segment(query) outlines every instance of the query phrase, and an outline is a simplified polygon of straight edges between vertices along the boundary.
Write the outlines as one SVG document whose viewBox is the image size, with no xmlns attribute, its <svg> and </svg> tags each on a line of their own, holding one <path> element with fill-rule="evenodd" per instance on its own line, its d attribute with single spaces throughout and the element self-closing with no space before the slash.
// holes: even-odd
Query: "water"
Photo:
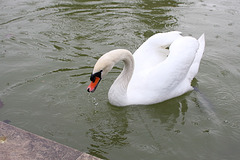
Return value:
<svg viewBox="0 0 240 160">
<path fill-rule="evenodd" d="M 240 88 L 239 84 L 240 76 L 239 62 L 240 58 L 240 44 L 239 40 L 240 32 L 239 12 L 240 2 L 236 0 L 214 0 L 210 2 L 205 0 L 196 1 L 176 0 L 161 1 L 157 0 L 146 0 L 124 1 L 117 0 L 107 1 L 50 0 L 46 1 L 9 0 L 0 2 L 0 120 L 61 143 L 104 159 L 152 159 L 238 159 L 240 144 Z M 124 48 L 134 52 L 138 46 L 154 33 L 167 31 L 180 30 L 185 35 L 192 35 L 197 38 L 204 32 L 206 36 L 206 50 L 202 60 L 199 72 L 193 84 L 198 90 L 159 104 L 148 106 L 134 106 L 119 108 L 109 105 L 107 97 L 107 91 L 113 81 L 120 72 L 123 64 L 118 64 L 110 74 L 103 80 L 94 94 L 90 94 L 86 92 L 92 67 L 100 56 L 111 49 Z"/>
</svg>

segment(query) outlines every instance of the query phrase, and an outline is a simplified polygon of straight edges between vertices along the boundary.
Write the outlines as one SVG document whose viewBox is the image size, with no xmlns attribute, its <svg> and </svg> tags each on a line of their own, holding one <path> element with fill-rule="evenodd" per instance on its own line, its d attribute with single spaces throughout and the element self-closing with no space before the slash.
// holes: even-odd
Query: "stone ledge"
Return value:
<svg viewBox="0 0 240 160">
<path fill-rule="evenodd" d="M 81 152 L 77 150 L 50 140 L 37 135 L 18 128 L 0 121 L 0 160 L 31 160 L 36 159 L 59 160 L 101 160 L 98 158 L 90 155 L 86 153 Z"/>
</svg>

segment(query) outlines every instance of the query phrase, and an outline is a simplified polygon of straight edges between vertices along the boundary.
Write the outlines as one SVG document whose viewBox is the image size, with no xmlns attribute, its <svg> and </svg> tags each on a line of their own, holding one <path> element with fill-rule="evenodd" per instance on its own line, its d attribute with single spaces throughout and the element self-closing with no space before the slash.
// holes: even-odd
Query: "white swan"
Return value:
<svg viewBox="0 0 240 160">
<path fill-rule="evenodd" d="M 102 77 L 104 77 L 113 67 L 116 63 L 122 60 L 124 63 L 124 69 L 114 82 L 111 87 L 108 94 L 109 101 L 112 105 L 119 106 L 123 106 L 140 104 L 145 105 L 157 103 L 179 96 L 194 89 L 191 85 L 192 79 L 196 76 L 205 47 L 205 42 L 204 33 L 197 41 L 195 38 L 187 36 L 186 37 L 180 36 L 181 32 L 175 31 L 155 34 L 140 46 L 133 55 L 128 50 L 120 49 L 113 50 L 103 55 L 97 62 L 94 67 L 93 72 L 90 78 L 91 82 L 87 89 L 88 92 L 94 92 Z M 169 47 L 169 50 L 166 48 Z"/>
</svg>

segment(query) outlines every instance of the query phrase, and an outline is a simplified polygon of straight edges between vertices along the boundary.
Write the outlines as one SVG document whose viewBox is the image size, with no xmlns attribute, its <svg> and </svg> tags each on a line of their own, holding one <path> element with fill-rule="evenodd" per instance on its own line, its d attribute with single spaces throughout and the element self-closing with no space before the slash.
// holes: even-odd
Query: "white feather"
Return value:
<svg viewBox="0 0 240 160">
<path fill-rule="evenodd" d="M 184 37 L 179 34 L 182 32 L 174 31 L 173 32 L 161 33 L 156 34 L 151 37 L 139 47 L 133 55 L 127 50 L 121 49 L 111 51 L 102 56 L 95 65 L 93 73 L 103 70 L 103 75 L 105 75 L 112 69 L 113 65 L 119 61 L 123 60 L 125 65 L 123 70 L 111 87 L 108 95 L 110 103 L 117 106 L 122 106 L 140 104 L 145 104 L 143 105 L 158 103 L 181 95 L 192 90 L 191 81 L 198 72 L 200 63 L 205 47 L 205 41 L 204 34 L 197 40 L 191 36 Z M 169 50 L 165 48 L 169 46 Z"/>
</svg>

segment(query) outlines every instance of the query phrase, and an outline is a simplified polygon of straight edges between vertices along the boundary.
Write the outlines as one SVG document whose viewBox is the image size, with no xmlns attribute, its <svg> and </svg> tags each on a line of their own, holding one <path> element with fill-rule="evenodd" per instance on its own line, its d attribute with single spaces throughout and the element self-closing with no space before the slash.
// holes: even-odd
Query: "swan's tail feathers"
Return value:
<svg viewBox="0 0 240 160">
<path fill-rule="evenodd" d="M 191 82 L 194 77 L 195 77 L 198 72 L 200 64 L 200 62 L 202 58 L 204 52 L 205 46 L 205 36 L 203 33 L 199 39 L 198 38 L 199 46 L 199 47 L 196 53 L 196 55 L 192 65 L 190 68 L 187 76 L 190 81 Z"/>
<path fill-rule="evenodd" d="M 201 59 L 204 52 L 205 46 L 205 34 L 202 34 L 200 38 L 198 40 L 199 44 L 199 48 L 197 54 L 199 54 L 199 59 L 200 57 L 199 63 Z"/>
</svg>

